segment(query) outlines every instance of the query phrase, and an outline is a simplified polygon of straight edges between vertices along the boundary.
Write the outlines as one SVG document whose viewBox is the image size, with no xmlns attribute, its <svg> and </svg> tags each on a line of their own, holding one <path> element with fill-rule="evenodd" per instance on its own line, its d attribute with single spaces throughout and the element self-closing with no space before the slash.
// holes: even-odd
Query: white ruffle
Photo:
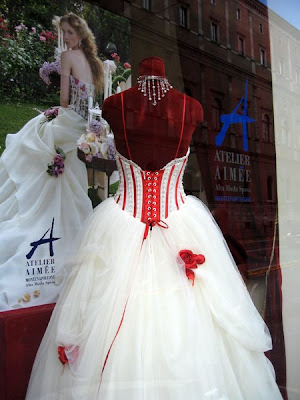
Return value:
<svg viewBox="0 0 300 400">
<path fill-rule="evenodd" d="M 273 369 L 263 352 L 271 348 L 271 341 L 267 328 L 254 306 L 231 256 L 221 233 L 206 207 L 197 199 L 188 196 L 185 204 L 166 219 L 168 230 L 156 225 L 143 243 L 145 225 L 124 211 L 111 198 L 99 205 L 86 222 L 78 247 L 78 252 L 69 265 L 71 272 L 54 312 L 36 359 L 26 400 L 64 399 L 135 400 L 273 400 L 282 399 L 275 382 Z M 179 250 L 187 249 L 205 256 L 206 261 L 195 270 L 196 277 L 194 287 L 186 277 L 184 266 L 178 258 Z M 79 356 L 63 367 L 57 357 L 57 346 L 79 346 Z M 102 377 L 101 372 L 107 358 Z"/>
</svg>

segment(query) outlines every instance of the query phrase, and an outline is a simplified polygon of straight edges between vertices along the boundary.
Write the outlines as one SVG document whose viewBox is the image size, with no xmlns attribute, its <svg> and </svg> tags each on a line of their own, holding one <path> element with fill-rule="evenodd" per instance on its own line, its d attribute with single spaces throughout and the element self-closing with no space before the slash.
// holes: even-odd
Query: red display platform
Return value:
<svg viewBox="0 0 300 400">
<path fill-rule="evenodd" d="M 53 310 L 54 304 L 40 306 L 17 310 L 2 312 L 0 314 L 0 400 L 24 400 L 31 371 L 35 356 L 47 326 Z"/>
</svg>

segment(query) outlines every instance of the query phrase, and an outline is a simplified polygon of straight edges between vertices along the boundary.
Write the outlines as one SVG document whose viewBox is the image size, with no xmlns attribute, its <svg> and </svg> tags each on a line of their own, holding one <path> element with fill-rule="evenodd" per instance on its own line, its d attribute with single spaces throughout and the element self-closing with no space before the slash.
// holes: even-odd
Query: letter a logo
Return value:
<svg viewBox="0 0 300 400">
<path fill-rule="evenodd" d="M 26 255 L 26 258 L 29 259 L 32 257 L 37 248 L 41 245 L 49 243 L 49 252 L 51 257 L 54 256 L 53 243 L 55 241 L 61 239 L 53 237 L 54 219 L 53 217 L 52 224 L 52 225 L 39 240 L 31 243 L 30 244 L 32 247 L 31 251 Z M 50 231 L 50 236 L 49 238 L 45 238 L 46 234 Z M 51 232 L 50 230 L 51 228 Z"/>
<path fill-rule="evenodd" d="M 247 115 L 247 106 L 248 84 L 248 79 L 246 79 L 245 90 L 245 95 L 241 99 L 234 110 L 229 114 L 225 114 L 221 115 L 221 121 L 223 124 L 221 130 L 216 137 L 215 140 L 217 147 L 221 146 L 224 140 L 230 125 L 234 123 L 242 123 L 243 139 L 243 146 L 245 151 L 248 151 L 248 143 L 247 124 L 256 120 Z M 237 111 L 243 101 L 244 103 L 243 115 L 237 114 Z"/>
</svg>

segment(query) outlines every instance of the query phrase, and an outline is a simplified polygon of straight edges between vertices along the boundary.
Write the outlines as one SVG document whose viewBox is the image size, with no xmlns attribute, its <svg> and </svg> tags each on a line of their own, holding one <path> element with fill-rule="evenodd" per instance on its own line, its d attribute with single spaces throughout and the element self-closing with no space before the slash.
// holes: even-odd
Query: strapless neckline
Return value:
<svg viewBox="0 0 300 400">
<path fill-rule="evenodd" d="M 161 171 L 162 171 L 171 167 L 175 164 L 180 163 L 188 157 L 190 153 L 190 147 L 189 147 L 185 155 L 181 157 L 175 158 L 171 160 L 165 165 L 161 168 L 156 171 Z M 144 171 L 139 165 L 132 160 L 129 159 L 116 150 L 116 158 L 120 157 L 121 159 L 127 163 L 131 164 L 132 166 L 136 168 L 140 171 Z M 151 171 L 154 172 L 156 172 L 155 171 Z"/>
</svg>

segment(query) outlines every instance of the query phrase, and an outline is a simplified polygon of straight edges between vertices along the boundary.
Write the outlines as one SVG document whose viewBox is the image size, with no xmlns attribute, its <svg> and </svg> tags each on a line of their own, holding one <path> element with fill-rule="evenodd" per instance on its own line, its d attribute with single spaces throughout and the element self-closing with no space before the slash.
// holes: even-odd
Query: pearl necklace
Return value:
<svg viewBox="0 0 300 400">
<path fill-rule="evenodd" d="M 138 80 L 138 89 L 143 93 L 145 97 L 148 95 L 148 100 L 152 102 L 153 106 L 157 106 L 157 102 L 161 100 L 169 90 L 173 88 L 166 77 L 161 76 L 149 75 L 145 75 L 143 76 L 139 76 L 137 82 Z"/>
</svg>

